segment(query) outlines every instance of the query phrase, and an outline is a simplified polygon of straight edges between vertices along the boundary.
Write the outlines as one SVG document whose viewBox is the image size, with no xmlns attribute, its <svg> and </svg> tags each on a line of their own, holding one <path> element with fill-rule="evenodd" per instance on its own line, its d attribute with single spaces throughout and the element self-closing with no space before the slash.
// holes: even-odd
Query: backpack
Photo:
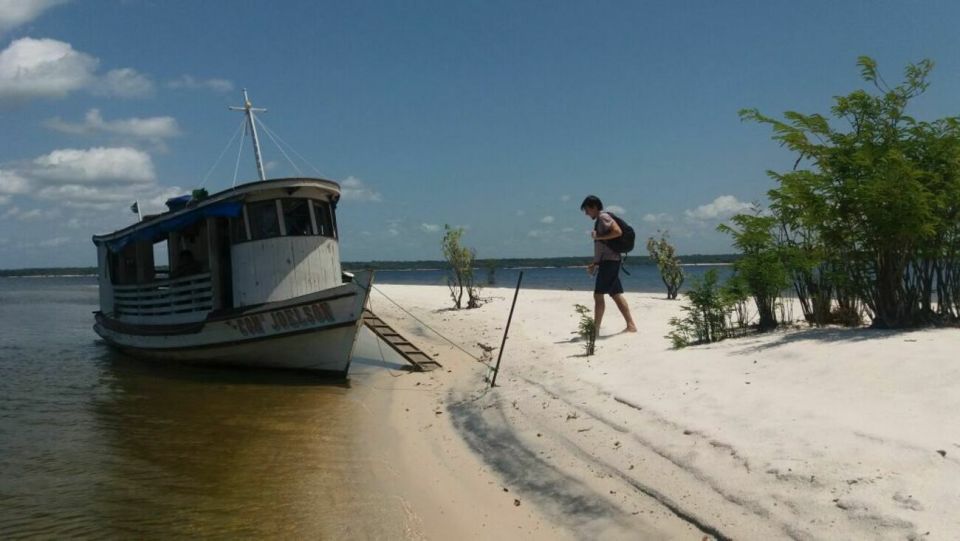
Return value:
<svg viewBox="0 0 960 541">
<path fill-rule="evenodd" d="M 632 251 L 635 245 L 635 239 L 636 235 L 634 229 L 621 218 L 612 213 L 607 212 L 619 226 L 622 232 L 622 236 L 612 239 L 603 241 L 613 250 L 620 254 L 624 254 Z"/>
</svg>

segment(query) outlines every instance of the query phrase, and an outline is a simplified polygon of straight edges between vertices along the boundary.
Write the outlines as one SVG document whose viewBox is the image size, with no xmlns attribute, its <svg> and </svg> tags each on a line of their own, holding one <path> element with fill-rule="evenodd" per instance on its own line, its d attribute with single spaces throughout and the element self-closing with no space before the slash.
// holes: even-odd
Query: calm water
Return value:
<svg viewBox="0 0 960 541">
<path fill-rule="evenodd" d="M 399 538 L 404 532 L 403 510 L 383 491 L 369 490 L 367 474 L 372 460 L 383 460 L 359 442 L 355 425 L 371 415 L 363 399 L 374 390 L 363 385 L 378 368 L 364 359 L 356 360 L 349 384 L 321 381 L 309 375 L 182 366 L 163 367 L 116 354 L 99 342 L 90 327 L 98 293 L 92 278 L 0 278 L 0 538 L 129 537 L 210 536 L 224 537 Z"/>
<path fill-rule="evenodd" d="M 523 287 L 535 289 L 551 289 L 592 291 L 595 279 L 588 274 L 584 268 L 535 268 L 524 270 Z M 630 274 L 621 273 L 621 280 L 627 292 L 666 292 L 656 267 L 651 265 L 630 265 L 628 260 L 627 268 Z M 375 278 L 376 283 L 393 284 L 446 285 L 446 273 L 441 270 L 418 270 L 416 271 L 377 271 Z M 702 276 L 706 271 L 712 268 L 719 271 L 721 278 L 726 277 L 732 267 L 721 265 L 687 266 L 683 269 L 687 276 L 684 289 L 691 283 L 693 278 Z M 495 287 L 515 287 L 520 269 L 497 269 L 493 276 Z M 489 276 L 485 269 L 477 269 L 477 280 L 482 285 L 487 285 Z"/>
</svg>

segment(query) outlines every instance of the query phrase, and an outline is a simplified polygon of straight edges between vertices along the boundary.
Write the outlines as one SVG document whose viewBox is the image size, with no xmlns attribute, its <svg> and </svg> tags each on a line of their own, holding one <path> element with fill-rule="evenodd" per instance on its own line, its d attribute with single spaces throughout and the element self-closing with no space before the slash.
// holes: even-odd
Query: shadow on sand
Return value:
<svg viewBox="0 0 960 541">
<path fill-rule="evenodd" d="M 510 428 L 500 407 L 484 409 L 478 408 L 474 402 L 465 401 L 452 404 L 449 409 L 452 416 L 451 420 L 470 448 L 499 473 L 509 487 L 524 497 L 536 499 L 538 503 L 547 508 L 556 519 L 572 528 L 584 538 L 594 538 L 611 530 L 633 531 L 640 538 L 645 538 L 644 532 L 636 532 L 637 524 L 630 522 L 623 511 L 606 500 L 582 482 L 564 473 L 526 447 Z"/>
<path fill-rule="evenodd" d="M 890 337 L 902 336 L 907 337 L 923 329 L 900 329 L 894 330 L 884 329 L 828 327 L 830 328 L 815 328 L 781 333 L 779 337 L 768 342 L 745 348 L 740 354 L 746 354 L 773 349 L 792 344 L 813 342 L 828 343 L 853 343 Z M 762 335 L 754 335 L 754 337 L 762 337 Z"/>
</svg>

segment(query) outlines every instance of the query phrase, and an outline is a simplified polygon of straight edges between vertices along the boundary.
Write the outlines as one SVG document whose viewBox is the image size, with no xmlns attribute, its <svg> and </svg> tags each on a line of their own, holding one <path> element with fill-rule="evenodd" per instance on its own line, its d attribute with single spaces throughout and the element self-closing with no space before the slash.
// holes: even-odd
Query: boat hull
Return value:
<svg viewBox="0 0 960 541">
<path fill-rule="evenodd" d="M 239 366 L 309 370 L 347 375 L 369 288 L 370 276 L 363 272 L 344 285 L 291 299 L 208 316 L 204 321 L 174 325 L 156 325 L 130 324 L 98 312 L 94 330 L 109 344 L 129 354 L 153 360 L 177 362 L 197 362 Z"/>
</svg>

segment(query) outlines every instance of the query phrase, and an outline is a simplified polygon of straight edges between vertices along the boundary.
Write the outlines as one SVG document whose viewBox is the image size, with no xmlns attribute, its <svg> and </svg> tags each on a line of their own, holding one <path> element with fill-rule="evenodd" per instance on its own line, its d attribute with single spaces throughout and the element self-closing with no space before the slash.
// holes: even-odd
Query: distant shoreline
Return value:
<svg viewBox="0 0 960 541">
<path fill-rule="evenodd" d="M 481 271 L 491 268 L 510 270 L 562 268 L 585 268 L 588 257 L 528 258 L 477 259 L 474 267 Z M 439 260 L 419 260 L 415 261 L 364 261 L 344 262 L 342 266 L 344 270 L 367 270 L 399 272 L 426 271 L 443 271 L 446 267 L 446 262 Z M 38 268 L 0 269 L 0 278 L 10 277 L 88 277 L 97 275 L 97 267 L 44 267 Z M 682 266 L 689 267 L 712 266 L 730 266 L 739 256 L 735 254 L 725 254 L 713 255 L 693 254 L 680 257 Z M 628 258 L 628 264 L 637 266 L 654 265 L 653 261 L 647 256 L 633 255 Z"/>
</svg>

